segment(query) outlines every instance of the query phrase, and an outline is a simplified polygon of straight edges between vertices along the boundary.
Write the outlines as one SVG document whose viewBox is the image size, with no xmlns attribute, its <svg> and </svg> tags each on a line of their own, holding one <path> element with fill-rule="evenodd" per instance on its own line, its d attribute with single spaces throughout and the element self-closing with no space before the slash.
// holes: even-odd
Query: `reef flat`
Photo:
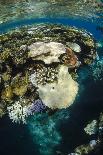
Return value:
<svg viewBox="0 0 103 155">
<path fill-rule="evenodd" d="M 26 119 L 29 115 L 33 115 L 36 113 L 47 112 L 69 107 L 74 102 L 79 90 L 79 85 L 76 79 L 78 75 L 78 69 L 87 65 L 91 64 L 96 57 L 96 46 L 95 41 L 92 35 L 84 30 L 80 30 L 74 27 L 65 26 L 59 25 L 43 25 L 23 27 L 14 30 L 4 34 L 0 35 L 0 117 L 7 113 L 8 113 L 10 118 L 14 122 L 21 122 L 26 123 Z"/>
</svg>

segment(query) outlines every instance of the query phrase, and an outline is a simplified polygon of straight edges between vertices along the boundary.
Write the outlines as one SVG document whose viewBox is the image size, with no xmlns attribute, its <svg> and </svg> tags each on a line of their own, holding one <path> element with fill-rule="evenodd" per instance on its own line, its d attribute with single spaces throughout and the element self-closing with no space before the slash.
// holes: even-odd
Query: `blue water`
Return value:
<svg viewBox="0 0 103 155">
<path fill-rule="evenodd" d="M 30 117 L 27 125 L 20 125 L 12 123 L 7 116 L 0 120 L 1 127 L 0 128 L 0 155 L 52 155 L 56 155 L 58 151 L 63 152 L 64 155 L 66 155 L 70 152 L 77 146 L 81 144 L 89 141 L 91 139 L 83 131 L 83 129 L 90 120 L 97 118 L 100 112 L 103 108 L 103 103 L 102 105 L 103 99 L 102 95 L 103 89 L 103 81 L 94 82 L 91 76 L 91 71 L 89 67 L 85 67 L 84 69 L 79 70 L 79 77 L 78 81 L 80 85 L 80 89 L 79 96 L 77 96 L 76 102 L 71 107 L 66 110 L 61 110 L 57 112 L 54 116 L 50 116 L 48 117 L 43 115 Z M 29 19 L 13 21 L 6 23 L 0 24 L 0 32 L 1 34 L 20 26 L 44 23 L 55 23 L 72 26 L 83 29 L 92 33 L 97 42 L 102 39 L 102 33 L 96 29 L 98 24 L 77 19 L 76 20 L 72 19 L 64 18 L 41 18 L 39 19 Z M 103 49 L 102 48 L 98 50 L 100 53 Z M 95 137 L 90 137 L 93 138 Z"/>
<path fill-rule="evenodd" d="M 102 36 L 101 32 L 97 31 L 97 28 L 98 24 L 96 23 L 91 22 L 79 19 L 65 18 L 39 18 L 35 19 L 29 19 L 19 20 L 13 21 L 9 22 L 11 21 L 1 24 L 0 25 L 0 32 L 1 34 L 6 32 L 11 29 L 18 27 L 24 26 L 26 25 L 30 25 L 40 23 L 38 24 L 43 23 L 52 23 L 61 24 L 65 25 L 74 26 L 78 28 L 87 30 L 88 31 L 93 34 L 94 38 L 99 40 L 99 38 L 100 40 Z"/>
</svg>

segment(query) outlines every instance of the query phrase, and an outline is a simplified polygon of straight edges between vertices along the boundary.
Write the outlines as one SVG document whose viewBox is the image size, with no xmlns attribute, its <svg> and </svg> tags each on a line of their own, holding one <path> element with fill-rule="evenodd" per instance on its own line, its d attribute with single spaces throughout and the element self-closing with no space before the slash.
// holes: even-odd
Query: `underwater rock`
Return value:
<svg viewBox="0 0 103 155">
<path fill-rule="evenodd" d="M 30 51 L 28 54 L 28 57 L 31 57 L 35 60 L 41 60 L 45 62 L 46 64 L 50 64 L 54 62 L 59 62 L 59 61 L 58 57 L 62 54 L 66 52 L 65 46 L 63 44 L 55 42 L 46 43 L 42 42 L 37 42 L 33 44 L 28 47 Z"/>
<path fill-rule="evenodd" d="M 52 109 L 60 109 L 69 107 L 74 101 L 76 96 L 78 92 L 78 83 L 72 79 L 71 75 L 68 72 L 68 67 L 64 66 L 61 66 L 59 71 L 58 80 L 57 82 L 51 83 L 50 84 L 48 83 L 45 85 L 38 85 L 39 90 L 38 88 L 39 95 L 42 100 L 45 104 L 46 106 Z"/>
</svg>

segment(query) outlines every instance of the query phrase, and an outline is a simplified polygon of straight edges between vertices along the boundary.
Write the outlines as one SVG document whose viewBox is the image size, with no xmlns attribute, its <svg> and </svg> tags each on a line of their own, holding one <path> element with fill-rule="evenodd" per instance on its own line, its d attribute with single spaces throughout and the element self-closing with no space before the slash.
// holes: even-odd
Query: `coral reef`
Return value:
<svg viewBox="0 0 103 155">
<path fill-rule="evenodd" d="M 83 66 L 91 64 L 96 57 L 96 48 L 94 39 L 92 35 L 86 31 L 77 29 L 77 28 L 66 26 L 49 24 L 45 25 L 41 24 L 42 25 L 37 25 L 18 28 L 7 33 L 0 35 L 0 116 L 2 116 L 10 109 L 9 111 L 11 119 L 13 120 L 12 116 L 13 114 L 12 112 L 15 108 L 14 113 L 18 114 L 20 110 L 16 111 L 17 106 L 23 110 L 23 108 L 28 109 L 31 105 L 31 111 L 33 107 L 35 112 L 38 108 L 38 112 L 43 110 L 46 111 L 46 109 L 60 109 L 68 107 L 73 103 L 78 92 L 78 85 L 77 81 L 78 73 L 78 69 Z M 24 113 L 19 114 L 19 118 L 24 121 L 26 116 Z M 14 121 L 16 122 L 19 119 L 14 115 L 15 117 Z M 42 107 L 45 103 L 45 108 Z M 40 98 L 41 102 L 38 102 Z M 33 104 L 36 102 L 38 104 Z M 25 102 L 22 101 L 25 100 Z"/>
</svg>

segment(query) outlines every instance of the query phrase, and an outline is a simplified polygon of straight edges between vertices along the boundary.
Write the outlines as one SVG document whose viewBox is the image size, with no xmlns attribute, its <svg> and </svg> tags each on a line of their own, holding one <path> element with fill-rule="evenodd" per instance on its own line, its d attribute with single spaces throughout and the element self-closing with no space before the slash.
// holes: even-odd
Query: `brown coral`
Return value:
<svg viewBox="0 0 103 155">
<path fill-rule="evenodd" d="M 77 57 L 72 50 L 73 49 L 67 48 L 66 47 L 66 52 L 67 53 L 63 54 L 61 61 L 62 63 L 70 68 L 75 68 L 77 66 L 78 62 L 78 58 Z"/>
</svg>

